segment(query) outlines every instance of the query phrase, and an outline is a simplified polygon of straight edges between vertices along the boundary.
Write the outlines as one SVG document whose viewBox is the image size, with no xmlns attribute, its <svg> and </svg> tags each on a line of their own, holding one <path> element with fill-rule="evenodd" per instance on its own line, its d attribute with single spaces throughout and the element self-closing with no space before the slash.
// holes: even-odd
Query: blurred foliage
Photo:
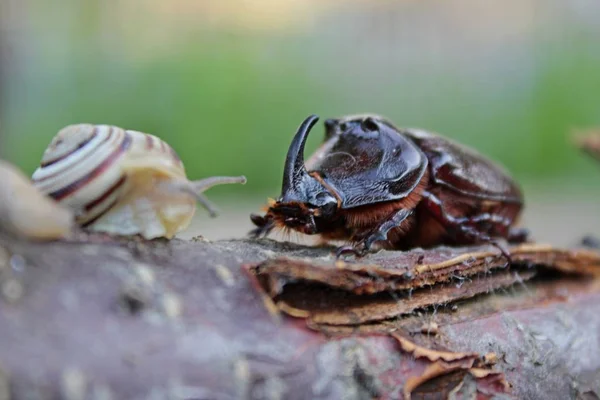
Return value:
<svg viewBox="0 0 600 400">
<path fill-rule="evenodd" d="M 600 124 L 600 54 L 589 49 L 597 43 L 596 38 L 575 33 L 562 40 L 569 46 L 558 46 L 543 42 L 535 47 L 529 79 L 522 88 L 508 76 L 494 76 L 498 82 L 507 81 L 504 90 L 490 91 L 484 83 L 462 77 L 440 65 L 435 76 L 421 76 L 417 69 L 412 76 L 391 73 L 383 76 L 375 69 L 372 74 L 356 78 L 328 67 L 330 53 L 307 60 L 307 49 L 318 44 L 319 38 L 303 36 L 272 37 L 231 33 L 213 34 L 204 39 L 182 40 L 172 51 L 152 57 L 137 59 L 115 57 L 95 43 L 97 32 L 89 29 L 91 22 L 86 20 L 69 33 L 73 42 L 68 60 L 62 63 L 52 59 L 52 48 L 41 49 L 38 58 L 14 79 L 4 106 L 4 144 L 0 155 L 14 162 L 29 173 L 33 171 L 52 136 L 64 125 L 81 122 L 105 123 L 156 134 L 171 144 L 184 161 L 191 178 L 225 174 L 246 174 L 250 183 L 244 188 L 231 187 L 225 190 L 277 194 L 287 147 L 298 124 L 311 112 L 324 118 L 359 112 L 377 112 L 388 116 L 400 126 L 416 126 L 440 132 L 469 144 L 506 165 L 518 178 L 534 183 L 546 180 L 585 184 L 596 171 L 568 143 L 570 129 Z M 324 134 L 320 126 L 313 134 L 306 151 L 314 150 Z M 351 70 L 354 60 L 338 60 L 337 64 Z M 431 82 L 426 87 L 418 84 L 424 80 Z M 320 74 L 321 65 L 328 72 Z"/>
</svg>

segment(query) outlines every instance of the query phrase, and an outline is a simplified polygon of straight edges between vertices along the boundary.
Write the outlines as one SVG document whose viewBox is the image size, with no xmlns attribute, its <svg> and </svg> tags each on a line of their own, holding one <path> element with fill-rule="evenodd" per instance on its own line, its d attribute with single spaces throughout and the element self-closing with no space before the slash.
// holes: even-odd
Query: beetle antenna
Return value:
<svg viewBox="0 0 600 400">
<path fill-rule="evenodd" d="M 302 122 L 297 131 L 289 148 L 286 159 L 285 166 L 282 188 L 284 194 L 293 189 L 296 182 L 298 182 L 303 175 L 307 173 L 304 163 L 304 150 L 306 141 L 309 133 L 319 119 L 319 116 L 313 114 L 308 117 Z"/>
</svg>

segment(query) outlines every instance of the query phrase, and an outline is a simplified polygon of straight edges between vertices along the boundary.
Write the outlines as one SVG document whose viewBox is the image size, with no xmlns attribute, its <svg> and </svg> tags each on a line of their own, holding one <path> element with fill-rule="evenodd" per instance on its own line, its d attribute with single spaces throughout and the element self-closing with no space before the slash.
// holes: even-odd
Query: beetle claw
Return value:
<svg viewBox="0 0 600 400">
<path fill-rule="evenodd" d="M 274 227 L 274 221 L 264 216 L 256 214 L 250 214 L 251 221 L 258 227 L 248 232 L 250 237 L 255 239 L 261 237 L 267 236 L 271 231 Z"/>
<path fill-rule="evenodd" d="M 590 235 L 586 235 L 581 241 L 581 245 L 585 247 L 596 249 L 600 249 L 600 239 Z"/>
<path fill-rule="evenodd" d="M 506 267 L 513 263 L 512 257 L 510 251 L 504 243 L 495 240 L 491 240 L 493 241 L 490 241 L 490 244 L 497 248 L 506 259 L 507 261 Z"/>
<path fill-rule="evenodd" d="M 387 239 L 387 231 L 385 235 L 381 232 L 379 232 L 375 234 L 368 237 L 364 243 L 364 247 L 365 251 L 366 251 L 370 250 L 372 246 L 375 242 L 382 241 L 386 241 Z"/>
<path fill-rule="evenodd" d="M 257 239 L 262 237 L 266 237 L 270 232 L 272 228 L 273 227 L 267 227 L 269 228 L 264 227 L 260 227 L 252 230 L 248 233 L 249 238 Z"/>
<path fill-rule="evenodd" d="M 351 253 L 360 258 L 365 256 L 367 252 L 366 249 L 359 249 L 353 246 L 340 246 L 336 251 L 336 259 L 338 259 L 343 255 L 346 253 Z"/>
</svg>

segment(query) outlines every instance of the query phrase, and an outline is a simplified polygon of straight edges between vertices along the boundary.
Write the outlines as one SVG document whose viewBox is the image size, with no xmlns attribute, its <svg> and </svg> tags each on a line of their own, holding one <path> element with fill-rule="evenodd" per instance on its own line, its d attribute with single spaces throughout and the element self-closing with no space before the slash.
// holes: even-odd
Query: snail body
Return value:
<svg viewBox="0 0 600 400">
<path fill-rule="evenodd" d="M 121 235 L 140 235 L 147 239 L 162 237 L 170 238 L 188 226 L 195 213 L 197 201 L 201 203 L 212 215 L 216 215 L 216 209 L 201 192 L 215 185 L 229 183 L 245 183 L 245 177 L 215 177 L 197 181 L 188 180 L 183 163 L 170 145 L 153 135 L 108 125 L 77 124 L 68 126 L 59 131 L 44 152 L 40 165 L 32 177 L 34 186 L 58 202 L 75 211 L 77 224 L 89 230 Z"/>
<path fill-rule="evenodd" d="M 52 240 L 67 237 L 70 233 L 74 224 L 74 215 L 68 208 L 61 206 L 38 191 L 21 171 L 10 164 L 0 160 L 0 230 L 13 236 L 37 240 Z"/>
</svg>

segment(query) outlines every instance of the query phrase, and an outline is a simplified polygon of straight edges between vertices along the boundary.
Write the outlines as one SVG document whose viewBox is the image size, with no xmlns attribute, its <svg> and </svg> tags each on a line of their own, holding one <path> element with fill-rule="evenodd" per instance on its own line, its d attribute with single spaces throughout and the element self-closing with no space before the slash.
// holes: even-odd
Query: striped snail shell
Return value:
<svg viewBox="0 0 600 400">
<path fill-rule="evenodd" d="M 198 181 L 188 181 L 182 162 L 174 150 L 158 137 L 140 132 L 107 125 L 76 124 L 68 126 L 59 131 L 45 151 L 39 167 L 32 176 L 33 184 L 42 192 L 75 211 L 77 223 L 89 230 L 121 235 L 134 235 L 139 234 L 148 239 L 160 237 L 172 238 L 175 234 L 188 226 L 196 210 L 196 203 L 200 202 L 212 215 L 216 215 L 216 209 L 201 192 L 215 185 L 230 183 L 246 183 L 245 177 L 213 177 Z"/>
<path fill-rule="evenodd" d="M 74 225 L 74 217 L 72 211 L 61 206 L 37 190 L 20 170 L 8 163 L 0 160 L 0 231 L 17 237 L 38 240 L 52 240 L 67 237 L 71 232 Z"/>
</svg>

